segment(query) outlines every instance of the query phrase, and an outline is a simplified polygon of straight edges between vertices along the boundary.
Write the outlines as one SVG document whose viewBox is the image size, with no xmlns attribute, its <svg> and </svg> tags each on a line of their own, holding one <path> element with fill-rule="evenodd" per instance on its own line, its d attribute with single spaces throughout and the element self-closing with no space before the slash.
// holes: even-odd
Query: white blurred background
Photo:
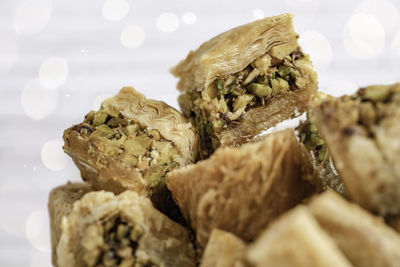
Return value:
<svg viewBox="0 0 400 267">
<path fill-rule="evenodd" d="M 133 86 L 148 97 L 162 100 L 176 107 L 176 80 L 168 73 L 168 69 L 205 41 L 225 30 L 263 17 L 288 12 L 294 13 L 296 27 L 303 49 L 310 54 L 319 76 L 320 89 L 334 95 L 354 92 L 357 87 L 379 83 L 391 83 L 400 80 L 400 2 L 396 0 L 337 1 L 315 0 L 257 1 L 251 0 L 241 1 L 237 0 L 225 1 L 210 0 L 188 1 L 87 0 L 83 1 L 60 0 L 0 0 L 0 218 L 0 266 L 22 266 L 43 267 L 50 266 L 50 249 L 47 204 L 48 192 L 56 185 L 64 184 L 67 180 L 80 181 L 80 175 L 70 159 L 62 151 L 62 133 L 64 129 L 80 121 L 90 109 L 99 107 L 101 101 L 117 92 L 124 84 Z"/>
</svg>

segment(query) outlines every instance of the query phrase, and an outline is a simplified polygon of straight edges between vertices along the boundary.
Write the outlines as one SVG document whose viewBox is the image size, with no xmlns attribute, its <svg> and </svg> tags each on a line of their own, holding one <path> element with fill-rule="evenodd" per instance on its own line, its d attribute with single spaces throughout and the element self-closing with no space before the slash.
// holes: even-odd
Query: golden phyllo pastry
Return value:
<svg viewBox="0 0 400 267">
<path fill-rule="evenodd" d="M 204 248 L 213 229 L 217 228 L 231 232 L 245 241 L 251 241 L 270 222 L 280 214 L 299 203 L 314 191 L 315 187 L 312 183 L 315 178 L 310 160 L 304 147 L 297 141 L 292 128 L 266 136 L 264 140 L 250 144 L 246 144 L 238 148 L 228 147 L 218 149 L 210 158 L 174 171 L 168 174 L 168 187 L 171 191 L 174 199 L 180 208 L 183 214 L 194 230 L 200 248 Z"/>
<path fill-rule="evenodd" d="M 311 212 L 324 230 L 330 235 L 352 264 L 356 267 L 373 267 L 377 266 L 384 267 L 393 267 L 398 266 L 400 259 L 400 235 L 384 223 L 381 217 L 374 216 L 361 208 L 357 205 L 349 202 L 334 192 L 326 192 L 311 202 L 310 207 Z"/>
<path fill-rule="evenodd" d="M 246 244 L 239 238 L 231 233 L 218 229 L 214 229 L 211 234 L 203 255 L 200 267 L 243 267 L 248 266 L 245 261 Z"/>
<path fill-rule="evenodd" d="M 99 111 L 92 111 L 87 114 L 83 122 L 64 131 L 64 151 L 71 156 L 73 160 L 80 170 L 84 180 L 97 188 L 119 193 L 127 189 L 135 191 L 143 195 L 150 196 L 157 208 L 167 212 L 173 204 L 165 183 L 165 175 L 171 170 L 195 162 L 197 158 L 199 140 L 197 132 L 185 118 L 176 110 L 163 102 L 147 99 L 141 94 L 129 87 L 125 87 L 115 96 L 104 101 Z"/>
<path fill-rule="evenodd" d="M 307 267 L 311 266 L 320 267 L 351 267 L 352 265 L 346 258 L 336 245 L 333 239 L 325 232 L 321 228 L 306 207 L 301 205 L 283 215 L 271 224 L 257 239 L 254 243 L 250 245 L 247 255 L 249 262 L 255 267 L 267 267 L 271 266 L 278 267 L 287 267 L 291 266 L 302 267 Z"/>
<path fill-rule="evenodd" d="M 223 33 L 204 43 L 196 51 L 191 51 L 185 59 L 170 70 L 179 80 L 178 89 L 182 92 L 178 100 L 184 115 L 192 121 L 199 131 L 201 138 L 201 154 L 203 158 L 209 156 L 218 146 L 231 145 L 239 145 L 246 142 L 251 138 L 279 122 L 297 115 L 306 110 L 312 96 L 317 90 L 317 79 L 308 55 L 304 54 L 297 42 L 298 36 L 294 30 L 291 14 L 285 14 L 278 16 L 262 19 L 233 29 Z"/>
<path fill-rule="evenodd" d="M 99 267 L 115 266 L 122 267 L 135 266 L 139 267 L 152 266 L 195 266 L 195 253 L 187 231 L 184 227 L 174 222 L 153 207 L 152 203 L 148 198 L 139 195 L 133 191 L 126 191 L 117 196 L 110 192 L 100 191 L 87 193 L 83 195 L 86 189 L 84 185 L 68 185 L 54 189 L 50 195 L 49 204 L 52 237 L 57 236 L 53 246 L 53 252 L 56 251 L 53 261 L 57 267 L 90 267 L 94 266 Z M 71 187 L 83 187 L 81 198 L 73 203 L 73 209 L 70 208 L 70 199 L 68 195 Z"/>
<path fill-rule="evenodd" d="M 93 191 L 93 189 L 88 184 L 80 183 L 68 183 L 67 185 L 58 187 L 54 189 L 50 192 L 48 207 L 49 214 L 50 220 L 51 240 L 52 252 L 52 262 L 54 266 L 57 266 L 56 248 L 61 236 L 61 229 L 60 227 L 63 216 L 70 213 L 72 211 L 73 205 L 76 201 L 80 200 L 86 193 Z"/>
<path fill-rule="evenodd" d="M 327 145 L 337 169 L 344 183 L 346 191 L 352 199 L 371 211 L 384 215 L 389 214 L 400 214 L 400 158 L 400 147 L 399 143 L 400 131 L 400 84 L 372 86 L 360 89 L 355 95 L 327 99 L 313 110 L 313 120 Z"/>
</svg>

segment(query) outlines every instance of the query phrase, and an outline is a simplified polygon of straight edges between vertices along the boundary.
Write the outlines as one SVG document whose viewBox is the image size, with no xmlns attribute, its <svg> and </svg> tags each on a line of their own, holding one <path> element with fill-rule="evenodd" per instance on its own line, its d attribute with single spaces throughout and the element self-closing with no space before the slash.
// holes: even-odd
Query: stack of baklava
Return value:
<svg viewBox="0 0 400 267">
<path fill-rule="evenodd" d="M 256 21 L 225 32 L 204 43 L 170 70 L 179 79 L 178 88 L 181 93 L 178 100 L 182 113 L 162 102 L 148 99 L 130 87 L 125 87 L 115 96 L 104 101 L 99 111 L 90 111 L 82 122 L 64 131 L 64 149 L 79 169 L 85 183 L 69 183 L 51 190 L 49 201 L 53 265 L 61 267 L 68 266 L 108 267 L 183 266 L 251 267 L 265 266 L 399 266 L 400 260 L 400 223 L 400 165 L 396 162 L 400 157 L 400 84 L 364 87 L 354 95 L 335 98 L 318 92 L 317 78 L 309 57 L 298 44 L 290 13 Z M 272 126 L 305 113 L 307 118 L 295 129 L 271 131 Z"/>
</svg>

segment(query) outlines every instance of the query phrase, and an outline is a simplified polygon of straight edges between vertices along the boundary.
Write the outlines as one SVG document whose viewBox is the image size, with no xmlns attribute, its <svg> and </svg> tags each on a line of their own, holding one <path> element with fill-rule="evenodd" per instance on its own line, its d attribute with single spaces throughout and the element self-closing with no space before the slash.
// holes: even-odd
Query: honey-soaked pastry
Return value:
<svg viewBox="0 0 400 267">
<path fill-rule="evenodd" d="M 394 267 L 399 265 L 400 259 L 400 235 L 384 223 L 383 218 L 374 216 L 361 208 L 357 205 L 349 202 L 339 195 L 333 192 L 326 192 L 314 199 L 309 205 L 311 212 L 324 230 L 329 233 L 339 247 L 355 267 Z"/>
<path fill-rule="evenodd" d="M 70 213 L 73 207 L 73 203 L 74 203 L 80 199 L 87 193 L 93 191 L 90 185 L 82 183 L 69 183 L 66 185 L 60 186 L 55 188 L 50 192 L 48 206 L 50 221 L 51 247 L 52 245 L 52 263 L 55 267 L 57 265 L 56 256 L 56 248 L 60 238 L 61 234 L 60 224 L 63 216 Z"/>
<path fill-rule="evenodd" d="M 211 234 L 203 255 L 201 262 L 200 267 L 244 267 L 248 266 L 245 261 L 246 244 L 239 238 L 231 233 L 218 229 L 214 229 Z"/>
<path fill-rule="evenodd" d="M 315 190 L 313 183 L 315 178 L 311 162 L 303 146 L 297 141 L 293 128 L 268 135 L 261 141 L 244 145 L 238 148 L 228 147 L 218 149 L 210 158 L 169 173 L 167 185 L 183 214 L 194 230 L 200 248 L 204 248 L 211 232 L 215 228 L 231 232 L 247 242 L 252 240 L 265 226 L 281 213 L 296 205 Z"/>
<path fill-rule="evenodd" d="M 298 36 L 294 30 L 291 13 L 282 15 L 266 18 L 232 29 L 219 35 L 204 43 L 196 51 L 191 51 L 185 59 L 171 69 L 172 74 L 179 78 L 178 88 L 181 92 L 178 101 L 185 116 L 190 119 L 199 131 L 201 138 L 201 156 L 206 159 L 218 146 L 233 145 L 240 145 L 270 127 L 281 121 L 298 115 L 306 110 L 313 95 L 317 89 L 317 78 L 309 58 L 302 50 L 297 42 Z"/>
<path fill-rule="evenodd" d="M 60 233 L 59 241 L 56 245 L 56 266 L 61 267 L 94 267 L 116 266 L 120 267 L 137 266 L 195 266 L 195 253 L 187 231 L 184 227 L 174 222 L 153 207 L 150 199 L 128 190 L 116 196 L 110 192 L 100 191 L 87 193 L 73 204 L 72 210 L 64 208 L 63 200 L 69 202 L 67 194 L 54 192 L 49 204 L 50 209 L 59 209 L 59 214 L 62 214 L 61 224 L 55 224 L 55 218 L 51 217 L 53 232 Z M 54 190 L 58 191 L 69 191 L 70 184 Z"/>
<path fill-rule="evenodd" d="M 173 205 L 170 195 L 166 187 L 165 176 L 170 170 L 195 162 L 197 158 L 199 140 L 197 132 L 185 118 L 176 110 L 163 102 L 147 99 L 141 94 L 129 87 L 125 87 L 115 96 L 104 101 L 99 111 L 92 111 L 87 114 L 83 122 L 64 131 L 64 151 L 71 156 L 73 160 L 80 170 L 83 179 L 97 188 L 119 193 L 127 189 L 136 191 L 140 194 L 150 196 L 156 207 L 168 213 Z"/>
<path fill-rule="evenodd" d="M 399 143 L 400 129 L 400 83 L 391 85 L 376 85 L 363 88 L 353 95 L 345 96 L 335 99 L 328 99 L 313 109 L 313 120 L 326 143 L 339 173 L 344 183 L 347 194 L 355 201 L 368 210 L 384 215 L 400 213 L 400 163 L 400 147 Z"/>
<path fill-rule="evenodd" d="M 350 267 L 352 266 L 336 245 L 333 239 L 325 232 L 321 228 L 305 206 L 299 206 L 294 209 L 284 214 L 275 221 L 258 237 L 254 243 L 250 245 L 247 254 L 247 258 L 253 267 L 267 267 L 271 266 L 278 267 L 289 267 L 293 266 L 300 267 Z"/>
<path fill-rule="evenodd" d="M 311 117 L 309 112 L 307 112 L 307 118 L 305 121 L 301 121 L 298 127 L 296 128 L 299 139 L 305 146 L 309 152 L 315 169 L 319 176 L 323 184 L 324 190 L 333 190 L 343 195 L 344 193 L 344 186 L 342 181 L 334 165 L 330 154 L 328 150 L 325 142 L 319 133 L 317 128 L 310 118 Z"/>
</svg>

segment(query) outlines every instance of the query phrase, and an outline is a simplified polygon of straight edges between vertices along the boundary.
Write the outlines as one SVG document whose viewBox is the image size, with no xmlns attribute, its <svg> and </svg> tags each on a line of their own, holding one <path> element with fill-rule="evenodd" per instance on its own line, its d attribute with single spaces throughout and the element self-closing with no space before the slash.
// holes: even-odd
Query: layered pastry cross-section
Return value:
<svg viewBox="0 0 400 267">
<path fill-rule="evenodd" d="M 400 159 L 400 147 L 399 143 L 400 129 L 400 83 L 391 85 L 379 85 L 363 88 L 353 95 L 327 99 L 312 110 L 313 120 L 326 143 L 339 173 L 344 183 L 346 191 L 352 199 L 360 204 L 365 208 L 382 215 L 400 213 L 400 167 L 398 163 Z"/>
<path fill-rule="evenodd" d="M 298 36 L 294 30 L 292 22 L 292 15 L 288 14 L 262 19 L 233 29 L 223 33 L 202 44 L 197 50 L 191 51 L 185 59 L 170 70 L 179 79 L 178 88 L 181 92 L 178 101 L 185 116 L 190 119 L 199 131 L 201 138 L 201 154 L 203 158 L 208 157 L 218 146 L 231 145 L 240 145 L 263 131 L 279 122 L 297 115 L 306 110 L 313 95 L 317 89 L 316 75 L 313 69 L 308 55 L 303 52 L 297 42 Z"/>
<path fill-rule="evenodd" d="M 357 205 L 349 202 L 334 192 L 325 192 L 310 203 L 309 207 L 311 212 L 323 229 L 330 235 L 352 264 L 356 267 L 393 267 L 398 266 L 400 259 L 400 235 L 384 223 L 382 218 L 373 215 L 364 210 Z"/>
<path fill-rule="evenodd" d="M 280 214 L 296 205 L 315 191 L 317 186 L 313 184 L 315 178 L 312 165 L 307 153 L 302 145 L 297 141 L 293 129 L 274 133 L 255 143 L 246 144 L 238 148 L 228 147 L 218 149 L 210 158 L 174 171 L 168 174 L 168 187 L 171 191 L 174 199 L 180 208 L 183 214 L 194 230 L 200 248 L 204 248 L 213 229 L 217 228 L 231 232 L 247 242 L 252 240 L 269 223 Z"/>
<path fill-rule="evenodd" d="M 110 192 L 101 191 L 85 193 L 86 186 L 69 184 L 55 189 L 50 193 L 49 207 L 51 226 L 53 257 L 53 263 L 59 267 L 95 267 L 116 266 L 120 267 L 171 266 L 195 266 L 195 253 L 187 231 L 184 227 L 174 222 L 153 207 L 152 203 L 148 198 L 139 195 L 133 191 L 126 191 L 117 196 Z M 69 193 L 72 187 L 78 188 L 82 186 L 81 194 L 76 194 L 76 200 L 70 209 L 71 200 Z"/>
<path fill-rule="evenodd" d="M 102 102 L 101 110 L 89 112 L 82 123 L 73 126 L 64 132 L 64 151 L 71 156 L 73 160 L 80 170 L 83 179 L 97 188 L 119 193 L 127 189 L 136 191 L 141 194 L 150 196 L 157 207 L 164 211 L 168 209 L 171 199 L 165 184 L 165 176 L 170 170 L 195 162 L 197 158 L 199 140 L 197 132 L 185 118 L 176 110 L 163 102 L 147 99 L 141 94 L 129 87 L 125 87 L 115 96 Z"/>
<path fill-rule="evenodd" d="M 257 239 L 254 243 L 250 245 L 247 254 L 247 258 L 252 265 L 256 267 L 266 267 L 270 266 L 279 267 L 287 267 L 291 266 L 302 267 L 307 267 L 311 266 L 320 267 L 351 267 L 352 265 L 336 245 L 334 240 L 322 229 L 306 207 L 299 206 L 283 215 L 271 224 Z"/>
</svg>

